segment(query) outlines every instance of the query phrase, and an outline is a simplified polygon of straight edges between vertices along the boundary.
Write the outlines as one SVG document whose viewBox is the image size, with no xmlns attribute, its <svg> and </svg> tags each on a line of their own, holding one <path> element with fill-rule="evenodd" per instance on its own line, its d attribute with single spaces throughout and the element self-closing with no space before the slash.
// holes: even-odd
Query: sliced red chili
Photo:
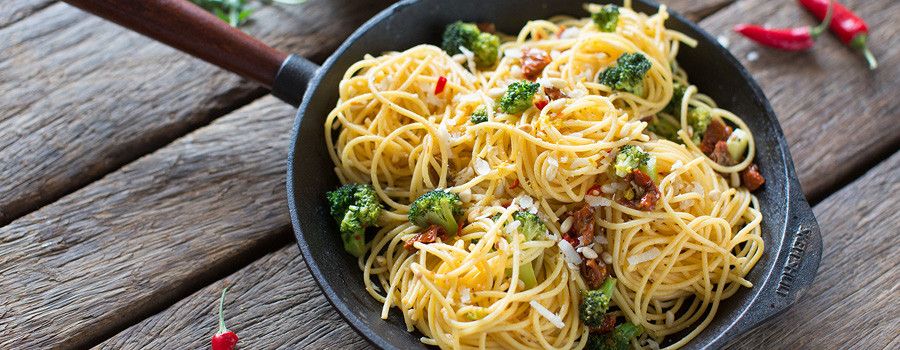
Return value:
<svg viewBox="0 0 900 350">
<path fill-rule="evenodd" d="M 509 187 L 509 189 L 513 189 L 517 188 L 520 184 L 520 182 L 518 178 L 517 178 L 512 186 Z"/>
<path fill-rule="evenodd" d="M 588 189 L 587 194 L 588 195 L 594 196 L 598 196 L 601 195 L 602 191 L 602 185 L 596 185 Z"/>
<path fill-rule="evenodd" d="M 630 208 L 645 211 L 649 211 L 654 209 L 661 195 L 656 185 L 650 177 L 650 176 L 637 169 L 625 176 L 626 182 L 631 183 L 635 193 L 633 198 L 629 200 L 624 197 L 620 199 L 620 203 Z"/>
<path fill-rule="evenodd" d="M 535 107 L 541 110 L 549 104 L 549 101 L 545 100 L 540 100 L 535 102 L 534 103 Z"/>
<path fill-rule="evenodd" d="M 558 30 L 556 34 L 555 35 L 556 38 L 559 39 L 564 31 L 566 30 L 566 26 L 565 25 L 561 25 Z"/>
<path fill-rule="evenodd" d="M 443 76 L 442 76 L 438 78 L 435 89 L 435 95 L 439 94 L 444 91 L 445 86 L 447 82 L 447 79 Z"/>
</svg>

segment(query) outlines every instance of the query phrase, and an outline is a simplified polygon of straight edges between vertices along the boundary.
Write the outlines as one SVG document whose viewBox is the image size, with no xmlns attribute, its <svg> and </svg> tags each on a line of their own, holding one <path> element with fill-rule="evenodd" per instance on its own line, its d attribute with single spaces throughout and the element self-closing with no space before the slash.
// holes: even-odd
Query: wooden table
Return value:
<svg viewBox="0 0 900 350">
<path fill-rule="evenodd" d="M 241 348 L 367 348 L 369 344 L 346 325 L 318 291 L 293 240 L 285 196 L 285 164 L 294 109 L 248 81 L 54 0 L 5 0 L 0 3 L 0 267 L 0 349 L 121 348 L 205 349 L 216 328 L 216 307 L 221 289 L 228 287 L 227 324 L 241 336 Z M 845 47 L 832 35 L 824 35 L 812 52 L 788 53 L 765 49 L 736 36 L 729 28 L 740 21 L 784 26 L 815 23 L 812 17 L 793 2 L 750 0 L 670 0 L 668 6 L 698 21 L 707 31 L 730 41 L 729 48 L 763 87 L 781 121 L 807 198 L 811 200 L 823 234 L 824 252 L 816 283 L 792 309 L 744 337 L 735 347 L 746 348 L 900 348 L 900 252 L 895 245 L 900 236 L 900 34 L 900 2 L 892 0 L 844 0 L 870 24 L 872 49 L 882 68 L 869 72 L 861 55 Z M 263 5 L 244 30 L 283 51 L 297 53 L 320 63 L 361 23 L 388 5 L 389 1 L 312 0 L 301 6 Z"/>
</svg>

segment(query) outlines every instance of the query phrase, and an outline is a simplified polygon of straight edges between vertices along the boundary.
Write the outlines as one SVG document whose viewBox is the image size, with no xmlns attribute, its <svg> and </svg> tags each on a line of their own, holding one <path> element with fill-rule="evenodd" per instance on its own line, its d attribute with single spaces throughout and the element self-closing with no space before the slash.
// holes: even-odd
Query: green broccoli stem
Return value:
<svg viewBox="0 0 900 350">
<path fill-rule="evenodd" d="M 611 297 L 615 288 L 617 281 L 615 278 L 611 277 L 607 277 L 599 289 L 602 293 L 606 295 Z"/>
<path fill-rule="evenodd" d="M 615 328 L 615 332 L 624 340 L 629 340 L 642 334 L 643 328 L 630 322 L 625 323 L 620 325 Z"/>
<path fill-rule="evenodd" d="M 519 279 L 524 283 L 525 287 L 529 289 L 535 287 L 537 284 L 536 275 L 534 271 L 532 262 L 528 262 L 522 263 L 519 267 Z"/>
<path fill-rule="evenodd" d="M 354 256 L 357 257 L 361 256 L 364 252 L 365 240 L 364 241 L 365 229 L 363 228 L 352 232 L 342 232 L 341 236 L 343 241 L 344 247 L 345 250 Z"/>
</svg>

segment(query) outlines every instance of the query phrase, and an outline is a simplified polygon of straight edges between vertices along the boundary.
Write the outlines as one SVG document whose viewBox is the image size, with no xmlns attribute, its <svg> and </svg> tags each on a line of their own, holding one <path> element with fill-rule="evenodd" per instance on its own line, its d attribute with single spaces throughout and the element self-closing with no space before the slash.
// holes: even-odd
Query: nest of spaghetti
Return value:
<svg viewBox="0 0 900 350">
<path fill-rule="evenodd" d="M 590 18 L 557 17 L 529 22 L 515 37 L 490 33 L 490 27 L 455 22 L 450 37 L 458 48 L 426 45 L 364 58 L 349 68 L 340 85 L 340 99 L 323 127 L 339 181 L 362 192 L 336 191 L 329 198 L 344 198 L 331 208 L 348 251 L 355 255 L 370 295 L 383 304 L 382 317 L 398 309 L 410 331 L 419 330 L 422 342 L 448 349 L 581 349 L 681 347 L 710 324 L 721 301 L 752 285 L 745 277 L 762 255 L 759 203 L 751 192 L 764 182 L 753 162 L 755 147 L 752 135 L 742 120 L 696 90 L 674 59 L 681 44 L 694 45 L 693 39 L 664 27 L 666 8 L 650 16 L 627 8 L 589 5 Z M 369 199 L 369 206 L 353 201 Z"/>
</svg>

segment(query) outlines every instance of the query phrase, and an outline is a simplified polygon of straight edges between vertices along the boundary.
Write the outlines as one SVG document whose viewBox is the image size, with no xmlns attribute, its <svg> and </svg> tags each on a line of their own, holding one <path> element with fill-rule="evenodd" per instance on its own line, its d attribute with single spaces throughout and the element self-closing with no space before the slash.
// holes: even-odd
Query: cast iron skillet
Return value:
<svg viewBox="0 0 900 350">
<path fill-rule="evenodd" d="M 385 349 L 426 349 L 418 339 L 420 334 L 407 332 L 398 311 L 393 311 L 387 321 L 380 319 L 381 305 L 366 293 L 355 259 L 342 249 L 336 225 L 329 214 L 324 194 L 339 185 L 326 149 L 323 131 L 323 120 L 336 103 L 338 83 L 347 68 L 368 53 L 375 55 L 390 50 L 403 50 L 422 43 L 437 44 L 444 25 L 457 20 L 494 22 L 501 32 L 515 33 L 529 20 L 565 14 L 581 17 L 586 16 L 581 0 L 552 1 L 548 0 L 406 0 L 386 9 L 363 25 L 320 67 L 300 57 L 285 55 L 238 31 L 182 0 L 117 1 L 113 0 L 68 0 L 68 2 L 270 87 L 274 95 L 293 105 L 300 104 L 294 125 L 288 162 L 287 191 L 292 222 L 300 249 L 311 272 L 329 300 L 350 325 L 375 345 Z M 688 345 L 689 349 L 721 348 L 765 320 L 786 309 L 811 285 L 820 261 L 821 238 L 815 218 L 801 190 L 782 131 L 772 110 L 759 87 L 733 56 L 700 28 L 674 12 L 666 25 L 697 39 L 700 43 L 693 49 L 683 45 L 677 59 L 699 90 L 711 96 L 723 107 L 742 117 L 756 137 L 757 163 L 767 182 L 757 193 L 763 214 L 762 233 L 766 243 L 763 257 L 748 276 L 755 288 L 744 288 L 722 303 L 714 321 Z M 646 0 L 633 0 L 634 9 L 647 13 L 656 13 L 658 4 Z"/>
</svg>

